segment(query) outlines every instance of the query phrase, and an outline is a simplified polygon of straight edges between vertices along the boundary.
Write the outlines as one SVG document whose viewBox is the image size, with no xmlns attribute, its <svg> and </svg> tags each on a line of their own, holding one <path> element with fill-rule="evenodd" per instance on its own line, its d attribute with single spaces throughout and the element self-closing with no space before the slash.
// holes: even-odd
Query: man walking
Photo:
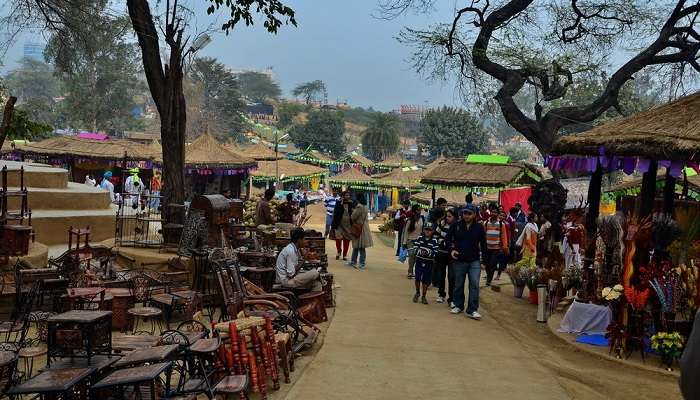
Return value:
<svg viewBox="0 0 700 400">
<path fill-rule="evenodd" d="M 480 261 L 482 252 L 485 254 L 487 250 L 486 237 L 483 226 L 476 222 L 477 207 L 472 204 L 468 204 L 463 211 L 461 221 L 452 225 L 447 235 L 446 241 L 453 263 L 455 278 L 455 287 L 453 295 L 453 304 L 450 312 L 454 314 L 460 314 L 464 308 L 465 298 L 464 288 L 467 277 L 469 284 L 469 289 L 466 315 L 471 319 L 479 320 L 482 316 L 478 313 L 479 301 L 479 287 L 481 267 Z"/>
<path fill-rule="evenodd" d="M 326 212 L 325 226 L 325 230 L 324 237 L 327 239 L 330 233 L 333 220 L 334 211 L 336 204 L 339 199 L 339 195 L 335 189 L 331 189 L 333 192 L 325 196 L 324 200 L 324 204 Z"/>
<path fill-rule="evenodd" d="M 407 199 L 402 202 L 402 207 L 395 213 L 394 218 L 394 227 L 397 232 L 397 241 L 396 256 L 399 256 L 400 251 L 403 238 L 403 231 L 407 221 L 411 216 L 410 203 Z"/>
</svg>

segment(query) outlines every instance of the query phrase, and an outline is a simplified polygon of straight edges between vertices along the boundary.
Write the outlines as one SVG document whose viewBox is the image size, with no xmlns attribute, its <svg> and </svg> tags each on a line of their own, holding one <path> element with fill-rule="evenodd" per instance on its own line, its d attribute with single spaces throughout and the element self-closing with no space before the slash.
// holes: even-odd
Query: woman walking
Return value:
<svg viewBox="0 0 700 400">
<path fill-rule="evenodd" d="M 354 206 L 349 191 L 344 191 L 341 197 L 341 201 L 337 202 L 334 212 L 333 219 L 332 228 L 335 232 L 335 237 L 337 253 L 336 260 L 340 259 L 342 250 L 342 257 L 343 261 L 347 261 L 347 255 L 350 243 L 353 238 L 352 233 L 352 225 L 351 218 Z"/>
<path fill-rule="evenodd" d="M 436 229 L 439 245 L 438 254 L 436 258 L 436 269 L 446 270 L 446 275 L 443 271 L 442 279 L 438 281 L 438 299 L 436 302 L 441 303 L 441 298 L 444 298 L 446 294 L 448 304 L 452 304 L 455 282 L 454 275 L 447 246 L 445 239 L 450 228 L 457 220 L 457 211 L 453 208 L 450 209 L 446 210 L 444 218 L 441 219 Z M 448 286 L 447 291 L 445 294 L 445 275 L 447 276 Z"/>
<path fill-rule="evenodd" d="M 417 239 L 421 234 L 423 230 L 424 219 L 421 212 L 420 206 L 416 204 L 411 207 L 411 213 L 409 219 L 404 228 L 402 235 L 402 246 L 408 250 L 408 269 L 407 278 L 412 279 L 414 276 L 414 269 L 416 257 L 413 241 Z"/>
<path fill-rule="evenodd" d="M 361 196 L 357 201 L 357 204 L 352 212 L 351 218 L 353 234 L 352 245 L 353 249 L 351 259 L 349 265 L 357 269 L 358 257 L 359 255 L 359 269 L 363 271 L 366 267 L 366 248 L 373 247 L 373 242 L 368 221 L 368 210 L 365 197 Z"/>
</svg>

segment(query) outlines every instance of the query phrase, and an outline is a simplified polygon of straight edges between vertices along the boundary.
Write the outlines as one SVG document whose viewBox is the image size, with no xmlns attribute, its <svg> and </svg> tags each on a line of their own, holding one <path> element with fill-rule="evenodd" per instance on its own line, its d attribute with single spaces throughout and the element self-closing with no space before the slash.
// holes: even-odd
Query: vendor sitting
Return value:
<svg viewBox="0 0 700 400">
<path fill-rule="evenodd" d="M 320 280 L 320 273 L 318 269 L 307 271 L 299 271 L 303 265 L 300 248 L 305 246 L 305 231 L 301 228 L 296 228 L 291 233 L 291 243 L 281 250 L 276 261 L 276 282 L 287 288 L 292 288 L 309 289 L 313 291 L 322 291 L 322 284 Z"/>
</svg>

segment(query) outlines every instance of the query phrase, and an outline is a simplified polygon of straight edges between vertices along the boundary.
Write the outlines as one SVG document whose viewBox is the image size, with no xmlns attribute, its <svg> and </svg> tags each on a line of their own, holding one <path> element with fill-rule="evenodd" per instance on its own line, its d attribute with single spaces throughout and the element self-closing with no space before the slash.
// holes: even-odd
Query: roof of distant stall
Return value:
<svg viewBox="0 0 700 400">
<path fill-rule="evenodd" d="M 375 185 L 375 180 L 373 177 L 366 174 L 356 168 L 348 168 L 348 169 L 339 174 L 333 176 L 328 179 L 328 182 L 332 185 L 344 185 L 352 187 L 355 186 L 369 187 Z"/>
<path fill-rule="evenodd" d="M 397 154 L 392 155 L 388 156 L 381 161 L 374 164 L 376 167 L 381 168 L 388 169 L 392 169 L 402 167 L 411 167 L 416 166 L 414 162 L 404 159 L 401 155 Z"/>
<path fill-rule="evenodd" d="M 408 167 L 396 168 L 390 172 L 387 173 L 374 175 L 375 183 L 378 187 L 395 188 L 403 188 L 413 190 L 420 190 L 425 186 L 421 184 L 421 179 L 423 176 L 424 170 L 414 166 L 412 167 Z"/>
<path fill-rule="evenodd" d="M 543 179 L 538 169 L 528 164 L 520 162 L 510 162 L 507 158 L 494 161 L 484 158 L 471 155 L 466 158 L 453 158 L 444 160 L 429 169 L 422 178 L 421 183 L 431 186 L 458 187 L 501 187 L 513 185 L 533 184 Z M 467 161 L 471 158 L 477 161 Z"/>
<path fill-rule="evenodd" d="M 320 164 L 327 165 L 332 163 L 333 159 L 329 156 L 317 150 L 308 148 L 300 153 L 294 154 L 289 157 L 294 160 L 298 160 L 307 161 Z"/>
<path fill-rule="evenodd" d="M 375 164 L 374 162 L 356 151 L 352 151 L 337 160 L 334 161 L 333 164 L 358 164 L 364 167 L 369 167 Z"/>
<path fill-rule="evenodd" d="M 633 192 L 641 189 L 642 183 L 642 177 L 635 177 L 635 178 L 627 180 L 611 186 L 603 192 L 610 193 L 619 193 L 629 191 Z M 686 169 L 688 188 L 695 192 L 700 193 L 700 176 L 693 169 Z M 660 168 L 657 174 L 657 183 L 665 181 L 666 171 L 664 168 Z M 676 185 L 683 185 L 683 177 L 676 179 Z"/>
<path fill-rule="evenodd" d="M 248 168 L 256 166 L 256 160 L 242 155 L 226 148 L 211 135 L 206 132 L 199 136 L 189 144 L 185 145 L 185 162 L 188 167 L 211 168 Z"/>
<path fill-rule="evenodd" d="M 552 153 L 562 155 L 598 155 L 602 153 L 607 155 L 643 157 L 658 160 L 692 161 L 700 159 L 700 91 L 652 109 L 609 122 L 581 133 L 563 137 L 556 141 Z"/>
<path fill-rule="evenodd" d="M 151 160 L 160 156 L 151 145 L 146 145 L 127 140 L 111 138 L 101 140 L 82 138 L 75 136 L 59 135 L 37 142 L 15 143 L 8 147 L 3 146 L 3 152 L 12 152 L 22 154 L 33 154 L 37 155 L 61 157 L 71 156 L 89 159 L 122 160 L 126 157 L 127 160 L 146 161 Z"/>
<path fill-rule="evenodd" d="M 435 199 L 443 198 L 447 200 L 448 207 L 463 207 L 466 203 L 465 201 L 466 193 L 460 191 L 436 190 Z M 429 205 L 432 199 L 432 190 L 429 190 L 414 194 L 410 198 L 410 200 L 423 205 Z M 499 192 L 491 192 L 479 197 L 476 193 L 472 193 L 474 203 L 479 204 L 483 202 L 497 202 L 499 199 Z"/>
<path fill-rule="evenodd" d="M 259 142 L 260 143 L 252 143 L 248 145 L 244 144 L 245 145 L 226 146 L 230 150 L 254 159 L 258 161 L 267 161 L 284 158 L 284 155 L 279 152 L 276 155 L 275 151 L 264 144 Z"/>
<path fill-rule="evenodd" d="M 301 163 L 286 159 L 281 159 L 277 161 L 259 161 L 257 169 L 252 172 L 253 179 L 260 181 L 270 181 L 275 180 L 277 172 L 279 170 L 280 177 L 280 181 L 285 182 L 299 180 L 308 180 L 315 177 L 320 177 L 328 174 L 328 169 Z"/>
</svg>

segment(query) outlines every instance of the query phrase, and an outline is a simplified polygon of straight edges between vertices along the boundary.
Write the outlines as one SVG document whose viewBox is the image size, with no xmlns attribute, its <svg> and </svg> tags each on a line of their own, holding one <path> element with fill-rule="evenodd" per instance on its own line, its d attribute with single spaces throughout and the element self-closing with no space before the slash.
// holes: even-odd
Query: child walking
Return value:
<svg viewBox="0 0 700 400">
<path fill-rule="evenodd" d="M 432 273 L 434 262 L 439 246 L 438 240 L 434 236 L 434 229 L 432 223 L 426 222 L 423 227 L 423 233 L 416 239 L 412 241 L 416 252 L 415 271 L 415 294 L 413 298 L 413 302 L 418 302 L 419 296 L 422 304 L 428 304 L 426 297 L 427 290 L 432 281 Z"/>
</svg>

